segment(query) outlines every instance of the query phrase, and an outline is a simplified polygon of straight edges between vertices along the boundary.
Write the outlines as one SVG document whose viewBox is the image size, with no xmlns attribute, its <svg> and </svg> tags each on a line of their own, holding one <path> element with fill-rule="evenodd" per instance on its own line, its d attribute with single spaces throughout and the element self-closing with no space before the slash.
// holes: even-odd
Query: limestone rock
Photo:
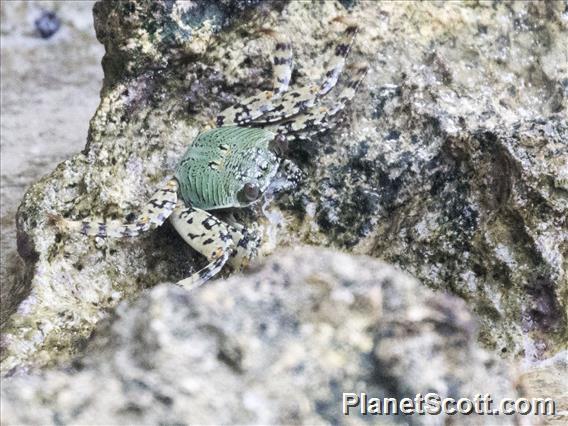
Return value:
<svg viewBox="0 0 568 426">
<path fill-rule="evenodd" d="M 348 417 L 341 414 L 342 392 L 364 392 L 373 397 L 414 397 L 417 393 L 436 392 L 443 397 L 472 397 L 482 389 L 496 398 L 516 396 L 511 374 L 501 360 L 481 349 L 475 338 L 475 324 L 462 299 L 426 289 L 414 279 L 379 261 L 315 248 L 300 248 L 295 250 L 279 251 L 247 275 L 238 275 L 211 283 L 192 293 L 168 284 L 154 287 L 132 303 L 123 302 L 84 350 L 85 354 L 67 367 L 45 372 L 41 375 L 4 379 L 2 390 L 2 425 L 45 423 L 47 419 L 59 424 L 375 424 L 398 419 L 381 416 L 362 416 L 354 409 Z M 510 417 L 451 417 L 461 424 L 509 424 L 515 420 Z M 444 424 L 444 416 L 412 416 L 413 424 Z M 397 421 L 408 422 L 406 416 Z"/>
<path fill-rule="evenodd" d="M 176 281 L 197 269 L 201 261 L 167 225 L 138 240 L 98 242 L 79 236 L 60 235 L 46 220 L 52 211 L 76 218 L 91 216 L 122 217 L 136 209 L 171 171 L 189 143 L 223 107 L 268 87 L 272 42 L 259 34 L 259 27 L 272 27 L 291 36 L 297 63 L 292 83 L 302 86 L 322 73 L 338 32 L 332 19 L 349 13 L 362 29 L 351 56 L 353 61 L 368 61 L 372 71 L 338 129 L 293 147 L 291 155 L 307 173 L 298 191 L 278 197 L 267 209 L 267 220 L 258 209 L 236 213 L 245 224 L 257 220 L 267 227 L 265 252 L 280 244 L 312 243 L 379 257 L 404 268 L 430 286 L 458 293 L 481 318 L 480 339 L 489 347 L 506 354 L 538 359 L 552 354 L 566 342 L 568 170 L 568 125 L 566 119 L 566 13 L 561 2 L 469 3 L 393 3 L 357 2 L 346 6 L 335 2 L 267 2 L 249 10 L 231 12 L 228 24 L 215 29 L 207 11 L 189 19 L 197 9 L 184 9 L 190 2 L 140 2 L 131 15 L 125 2 L 102 2 L 96 9 L 96 27 L 108 53 L 105 62 L 106 82 L 100 106 L 92 120 L 86 149 L 29 189 L 18 212 L 19 250 L 26 262 L 30 291 L 4 333 L 3 370 L 55 363 L 79 350 L 98 322 L 120 301 L 132 297 L 147 287 L 163 281 Z"/>
<path fill-rule="evenodd" d="M 245 19 L 245 12 L 250 8 L 259 4 L 262 0 L 215 0 L 206 2 L 178 1 L 154 1 L 150 0 L 119 2 L 106 0 L 97 2 L 93 10 L 95 21 L 95 27 L 99 41 L 105 46 L 106 53 L 102 63 L 105 73 L 105 86 L 111 86 L 117 81 L 127 76 L 134 76 L 142 72 L 174 66 L 181 60 L 204 54 L 213 40 L 214 34 L 238 19 Z M 278 8 L 278 1 L 273 5 Z"/>
<path fill-rule="evenodd" d="M 22 259 L 18 256 L 16 244 L 16 212 L 27 189 L 42 177 L 52 172 L 59 163 L 84 148 L 89 122 L 99 102 L 99 95 L 103 74 L 99 63 L 105 49 L 97 42 L 94 32 L 92 10 L 94 1 L 66 2 L 45 0 L 40 2 L 3 2 L 0 9 L 1 63 L 0 89 L 2 102 L 0 172 L 1 227 L 0 244 L 0 327 L 4 327 L 10 315 L 15 312 L 19 303 L 30 291 L 30 276 L 23 276 Z M 60 28 L 48 39 L 41 39 L 35 22 L 47 15 L 48 20 L 60 20 Z"/>
</svg>

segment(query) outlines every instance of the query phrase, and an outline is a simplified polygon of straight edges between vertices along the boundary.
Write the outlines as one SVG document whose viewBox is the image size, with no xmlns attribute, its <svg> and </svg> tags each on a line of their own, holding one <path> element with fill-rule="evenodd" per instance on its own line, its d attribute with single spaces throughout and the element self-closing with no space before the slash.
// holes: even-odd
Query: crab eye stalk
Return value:
<svg viewBox="0 0 568 426">
<path fill-rule="evenodd" d="M 279 134 L 270 142 L 269 147 L 273 152 L 279 156 L 283 156 L 288 150 L 289 147 L 287 138 L 283 135 Z"/>
<path fill-rule="evenodd" d="M 258 185 L 250 182 L 245 184 L 237 196 L 240 202 L 250 202 L 254 201 L 258 199 L 260 195 L 260 190 Z"/>
</svg>

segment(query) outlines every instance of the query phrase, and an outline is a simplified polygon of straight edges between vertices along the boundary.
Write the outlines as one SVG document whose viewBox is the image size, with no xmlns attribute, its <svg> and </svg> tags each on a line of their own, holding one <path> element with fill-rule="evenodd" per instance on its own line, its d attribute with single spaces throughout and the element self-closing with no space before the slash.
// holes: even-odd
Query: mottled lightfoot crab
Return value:
<svg viewBox="0 0 568 426">
<path fill-rule="evenodd" d="M 91 219 L 71 220 L 58 216 L 56 220 L 59 227 L 67 232 L 77 232 L 89 236 L 118 238 L 135 236 L 161 225 L 169 218 L 175 229 L 190 246 L 209 260 L 209 264 L 189 277 L 178 282 L 182 287 L 193 288 L 202 284 L 220 271 L 227 262 L 237 269 L 245 265 L 257 254 L 261 240 L 260 235 L 238 224 L 223 223 L 210 212 L 215 210 L 246 207 L 259 201 L 268 189 L 277 174 L 297 169 L 290 161 L 283 158 L 291 139 L 306 139 L 315 134 L 331 128 L 333 124 L 331 120 L 354 96 L 357 88 L 367 72 L 367 65 L 355 65 L 337 99 L 325 106 L 318 103 L 336 84 L 357 31 L 357 26 L 340 20 L 346 27 L 338 40 L 327 70 L 321 82 L 287 92 L 292 72 L 292 46 L 286 37 L 270 31 L 275 41 L 275 53 L 273 59 L 273 89 L 248 98 L 221 112 L 216 119 L 217 127 L 200 133 L 186 151 L 176 168 L 175 173 L 151 198 L 143 208 L 143 213 L 130 221 L 99 221 Z"/>
</svg>

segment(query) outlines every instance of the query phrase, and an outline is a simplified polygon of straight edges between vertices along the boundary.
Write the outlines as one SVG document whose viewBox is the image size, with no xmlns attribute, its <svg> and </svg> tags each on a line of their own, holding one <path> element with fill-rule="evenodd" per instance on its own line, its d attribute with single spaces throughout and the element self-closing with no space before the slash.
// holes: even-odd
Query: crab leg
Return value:
<svg viewBox="0 0 568 426">
<path fill-rule="evenodd" d="M 154 193 L 150 200 L 143 208 L 144 213 L 134 218 L 133 223 L 126 223 L 119 221 L 99 221 L 90 219 L 86 219 L 79 221 L 69 220 L 60 216 L 52 216 L 52 219 L 59 228 L 68 232 L 75 232 L 90 236 L 115 238 L 132 237 L 159 226 L 171 215 L 177 202 L 178 181 L 174 179 L 170 179 L 164 186 Z"/>
<path fill-rule="evenodd" d="M 325 76 L 326 78 L 321 85 L 319 95 L 322 96 L 326 94 L 335 86 L 340 75 L 345 65 L 346 58 L 351 48 L 353 42 L 358 31 L 358 27 L 354 24 L 350 24 L 343 33 L 335 47 L 334 56 L 330 59 Z"/>
<path fill-rule="evenodd" d="M 246 228 L 239 224 L 236 223 L 228 226 L 229 231 L 232 239 L 235 243 L 235 251 L 229 261 L 232 267 L 236 269 L 240 269 L 247 266 L 250 262 L 257 254 L 257 250 L 261 242 L 261 236 L 257 233 Z"/>
<path fill-rule="evenodd" d="M 277 97 L 287 91 L 290 81 L 293 68 L 293 58 L 292 45 L 287 37 L 280 33 L 270 31 L 269 34 L 275 38 L 275 51 L 273 59 L 273 98 Z"/>
<path fill-rule="evenodd" d="M 176 207 L 170 221 L 176 230 L 184 240 L 190 246 L 208 259 L 210 263 L 202 269 L 189 277 L 178 282 L 177 284 L 188 289 L 192 289 L 201 285 L 218 273 L 228 260 L 235 250 L 235 244 L 228 229 L 227 225 L 212 215 L 200 209 L 180 205 Z"/>
<path fill-rule="evenodd" d="M 325 74 L 325 80 L 320 84 L 312 84 L 300 89 L 286 93 L 279 98 L 275 98 L 271 92 L 263 92 L 259 95 L 247 99 L 221 112 L 217 117 L 217 126 L 236 124 L 241 125 L 250 123 L 259 124 L 270 123 L 284 119 L 306 111 L 314 105 L 319 98 L 327 94 L 335 85 L 345 63 L 345 59 L 349 52 L 357 30 L 356 25 L 349 25 L 340 38 L 334 52 L 334 56 L 330 61 L 328 69 Z"/>
<path fill-rule="evenodd" d="M 288 93 L 281 98 L 280 103 L 271 110 L 261 116 L 257 119 L 253 120 L 254 124 L 261 124 L 279 121 L 307 111 L 314 106 L 317 101 L 331 91 L 336 84 L 345 64 L 346 59 L 358 29 L 355 25 L 350 25 L 343 33 L 338 42 L 334 51 L 334 55 L 329 62 L 324 81 L 320 84 L 313 84 L 301 89 Z"/>
<path fill-rule="evenodd" d="M 341 92 L 337 100 L 331 106 L 322 106 L 314 110 L 307 111 L 291 120 L 273 126 L 272 130 L 279 134 L 288 135 L 290 139 L 298 138 L 304 139 L 311 135 L 322 132 L 332 127 L 332 125 L 328 120 L 342 110 L 346 105 L 355 95 L 358 87 L 364 78 L 368 71 L 368 64 L 361 64 L 356 66 L 355 72 L 351 74 L 352 76 L 347 82 L 345 87 Z"/>
<path fill-rule="evenodd" d="M 181 280 L 177 284 L 189 290 L 198 287 L 217 274 L 228 261 L 236 268 L 245 267 L 255 255 L 260 244 L 260 238 L 256 233 L 249 231 L 241 225 L 228 225 L 206 211 L 192 207 L 177 206 L 170 218 L 172 224 L 176 230 L 190 246 L 208 259 L 210 263 L 200 270 L 189 277 Z"/>
<path fill-rule="evenodd" d="M 217 126 L 245 123 L 248 122 L 249 115 L 256 116 L 270 110 L 273 106 L 273 101 L 282 95 L 288 88 L 290 81 L 293 68 L 293 57 L 292 46 L 288 38 L 283 34 L 267 29 L 263 29 L 260 31 L 274 38 L 275 42 L 272 66 L 273 76 L 273 89 L 270 91 L 265 91 L 251 97 L 245 99 L 221 112 L 217 117 L 216 122 Z"/>
</svg>

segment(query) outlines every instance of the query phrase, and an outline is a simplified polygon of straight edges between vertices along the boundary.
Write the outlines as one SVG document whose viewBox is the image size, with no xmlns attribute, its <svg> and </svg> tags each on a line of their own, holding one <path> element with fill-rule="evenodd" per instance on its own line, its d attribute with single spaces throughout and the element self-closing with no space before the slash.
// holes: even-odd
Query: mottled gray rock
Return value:
<svg viewBox="0 0 568 426">
<path fill-rule="evenodd" d="M 77 359 L 67 368 L 45 371 L 42 375 L 5 379 L 2 388 L 2 424 L 159 424 L 361 424 L 408 423 L 409 417 L 393 418 L 341 414 L 342 392 L 365 392 L 376 397 L 413 397 L 418 393 L 437 392 L 443 397 L 471 397 L 482 390 L 495 398 L 516 396 L 511 374 L 501 360 L 481 349 L 476 341 L 474 322 L 463 301 L 455 297 L 426 289 L 414 279 L 376 260 L 312 248 L 277 253 L 249 274 L 216 281 L 191 293 L 168 284 L 157 286 L 132 303 L 122 303 L 85 349 L 85 356 Z M 461 424 L 510 424 L 513 418 L 464 416 L 456 419 Z M 412 416 L 412 424 L 443 424 L 447 419 L 435 416 Z"/>
<path fill-rule="evenodd" d="M 553 354 L 566 340 L 568 153 L 566 111 L 566 13 L 562 3 L 388 3 L 358 2 L 347 6 L 363 29 L 351 58 L 370 62 L 372 72 L 341 126 L 309 143 L 296 143 L 291 154 L 308 175 L 297 191 L 279 198 L 268 208 L 268 218 L 281 218 L 278 224 L 263 217 L 259 211 L 245 211 L 238 217 L 247 224 L 257 217 L 266 228 L 266 253 L 275 246 L 303 242 L 331 246 L 379 257 L 403 267 L 434 288 L 448 289 L 464 298 L 481 319 L 480 338 L 485 345 L 503 353 L 537 359 Z M 190 142 L 224 106 L 268 87 L 272 43 L 259 35 L 261 25 L 290 34 L 297 57 L 293 83 L 300 85 L 321 74 L 337 33 L 331 19 L 349 12 L 340 3 L 270 2 L 256 9 L 238 12 L 222 31 L 206 19 L 186 20 L 193 13 L 208 16 L 195 8 L 184 9 L 180 2 L 140 2 L 132 16 L 125 13 L 124 2 L 104 2 L 96 8 L 97 31 L 106 48 L 106 82 L 100 107 L 92 120 L 85 152 L 61 164 L 51 175 L 31 188 L 19 209 L 19 250 L 26 262 L 30 291 L 4 334 L 3 370 L 54 363 L 78 350 L 108 309 L 154 283 L 177 280 L 197 269 L 201 261 L 167 225 L 140 240 L 98 242 L 79 236 L 60 235 L 45 219 L 51 211 L 73 217 L 122 216 L 136 209 L 173 167 Z"/>
</svg>

